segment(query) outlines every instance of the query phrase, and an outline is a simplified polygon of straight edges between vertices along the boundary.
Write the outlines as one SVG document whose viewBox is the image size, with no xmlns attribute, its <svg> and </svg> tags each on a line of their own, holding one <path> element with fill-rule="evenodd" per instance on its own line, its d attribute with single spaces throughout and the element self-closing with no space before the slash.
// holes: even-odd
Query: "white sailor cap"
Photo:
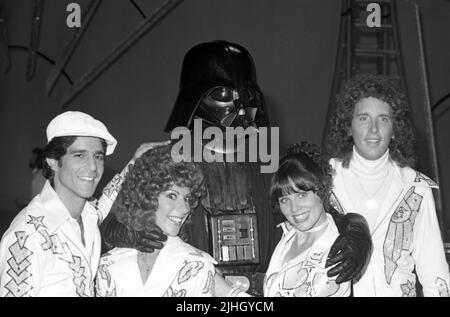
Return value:
<svg viewBox="0 0 450 317">
<path fill-rule="evenodd" d="M 82 136 L 97 137 L 103 139 L 107 143 L 106 155 L 112 154 L 117 144 L 117 140 L 111 135 L 104 124 L 100 121 L 85 113 L 78 111 L 67 111 L 55 117 L 49 124 L 46 131 L 47 135 L 47 141 L 50 142 L 54 137 L 69 136 Z"/>
</svg>

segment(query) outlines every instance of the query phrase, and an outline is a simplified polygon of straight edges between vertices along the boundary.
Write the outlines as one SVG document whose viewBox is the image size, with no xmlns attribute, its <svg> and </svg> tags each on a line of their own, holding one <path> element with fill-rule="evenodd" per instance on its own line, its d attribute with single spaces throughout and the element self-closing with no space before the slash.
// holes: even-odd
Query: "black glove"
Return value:
<svg viewBox="0 0 450 317">
<path fill-rule="evenodd" d="M 359 279 L 363 270 L 370 259 L 372 248 L 372 242 L 370 232 L 365 218 L 358 214 L 350 213 L 346 215 L 331 212 L 334 220 L 339 231 L 340 235 L 336 240 L 330 250 L 326 264 L 326 268 L 338 264 L 327 272 L 328 277 L 337 276 L 336 283 L 342 283 L 354 279 Z"/>
<path fill-rule="evenodd" d="M 114 215 L 110 214 L 104 221 L 100 227 L 102 239 L 102 253 L 106 252 L 116 247 L 134 248 L 140 251 L 150 253 L 157 249 L 161 249 L 163 246 L 163 242 L 167 240 L 167 236 L 162 232 L 160 228 L 155 226 L 155 229 L 150 232 L 144 231 L 135 231 L 130 229 L 123 224 L 117 221 Z"/>
</svg>

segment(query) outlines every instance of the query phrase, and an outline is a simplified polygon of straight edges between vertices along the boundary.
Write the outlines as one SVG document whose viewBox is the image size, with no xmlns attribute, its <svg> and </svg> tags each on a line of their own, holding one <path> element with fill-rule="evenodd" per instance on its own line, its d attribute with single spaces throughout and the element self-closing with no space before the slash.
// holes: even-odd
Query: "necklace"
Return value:
<svg viewBox="0 0 450 317">
<path fill-rule="evenodd" d="M 326 218 L 324 222 L 321 224 L 317 226 L 306 231 L 304 232 L 306 233 L 310 233 L 317 232 L 325 228 L 328 224 L 328 219 Z"/>
<path fill-rule="evenodd" d="M 313 233 L 315 233 L 321 231 L 327 227 L 329 223 L 328 218 L 326 218 L 324 222 L 317 226 L 308 230 L 304 231 L 302 231 L 296 230 L 296 234 L 297 244 L 299 245 L 303 245 L 306 241 L 307 239 L 311 239 Z M 317 239 L 317 237 L 316 237 L 312 239 Z"/>
<path fill-rule="evenodd" d="M 376 200 L 377 195 L 384 186 L 382 185 L 384 185 L 389 173 L 386 173 L 386 174 L 380 184 L 372 195 L 369 195 L 362 183 L 360 181 L 358 176 L 354 175 L 356 180 L 364 195 L 367 199 L 365 203 L 365 206 L 368 211 L 374 211 L 378 209 L 378 203 L 377 198 Z"/>
<path fill-rule="evenodd" d="M 326 220 L 321 224 L 313 228 L 306 231 L 300 231 L 296 230 L 295 237 L 291 244 L 286 250 L 282 258 L 283 264 L 288 263 L 300 256 L 306 252 L 305 259 L 308 259 L 313 246 L 315 242 L 320 236 L 313 237 L 313 235 L 307 235 L 309 234 L 321 231 L 322 230 L 327 227 L 329 222 L 327 217 Z"/>
</svg>

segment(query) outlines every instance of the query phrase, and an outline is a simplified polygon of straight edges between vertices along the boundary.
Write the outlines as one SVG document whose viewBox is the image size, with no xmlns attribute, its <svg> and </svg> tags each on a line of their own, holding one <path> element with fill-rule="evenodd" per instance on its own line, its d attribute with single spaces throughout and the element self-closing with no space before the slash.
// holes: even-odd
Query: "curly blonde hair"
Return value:
<svg viewBox="0 0 450 317">
<path fill-rule="evenodd" d="M 367 74 L 362 74 L 354 77 L 345 84 L 341 92 L 336 98 L 335 102 L 336 106 L 335 113 L 331 120 L 331 128 L 326 141 L 326 149 L 329 156 L 341 160 L 344 167 L 348 167 L 351 157 L 354 141 L 350 134 L 355 105 L 362 99 L 370 97 L 376 98 L 388 104 L 391 108 L 393 119 L 393 134 L 395 138 L 391 140 L 389 145 L 390 157 L 393 160 L 401 167 L 407 166 L 414 167 L 416 163 L 415 144 L 412 126 L 410 116 L 410 111 L 406 96 L 399 82 L 386 76 Z"/>
<path fill-rule="evenodd" d="M 163 192 L 168 190 L 174 185 L 181 187 L 186 187 L 190 189 L 190 199 L 189 203 L 192 211 L 197 205 L 199 200 L 205 193 L 203 182 L 203 176 L 200 167 L 197 163 L 182 162 L 178 163 L 174 162 L 171 155 L 171 145 L 165 145 L 151 149 L 138 158 L 126 176 L 119 194 L 111 210 L 115 215 L 118 221 L 135 231 L 151 231 L 156 227 L 155 218 L 155 213 L 158 208 L 158 196 Z"/>
</svg>

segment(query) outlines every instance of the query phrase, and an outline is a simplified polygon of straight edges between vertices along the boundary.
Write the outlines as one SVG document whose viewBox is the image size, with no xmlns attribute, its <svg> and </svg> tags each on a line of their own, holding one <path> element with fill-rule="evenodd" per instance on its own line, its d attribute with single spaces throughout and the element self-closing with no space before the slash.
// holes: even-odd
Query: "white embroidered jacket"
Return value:
<svg viewBox="0 0 450 317">
<path fill-rule="evenodd" d="M 334 282 L 336 278 L 328 278 L 327 273 L 328 269 L 325 269 L 325 264 L 332 245 L 339 235 L 337 228 L 331 216 L 326 213 L 328 225 L 323 234 L 315 241 L 311 247 L 287 262 L 285 263 L 284 259 L 294 240 L 295 236 L 302 233 L 296 230 L 287 222 L 281 224 L 284 233 L 280 241 L 273 252 L 269 266 L 264 279 L 264 297 L 348 297 L 350 294 L 350 282 L 338 284 Z"/>
<path fill-rule="evenodd" d="M 116 175 L 105 188 L 100 199 L 94 202 L 86 202 L 81 215 L 84 228 L 85 245 L 83 245 L 76 221 L 71 215 L 47 180 L 40 194 L 35 197 L 15 218 L 3 236 L 0 243 L 0 296 L 14 297 L 31 296 L 58 296 L 62 297 L 77 296 L 94 296 L 94 280 L 99 262 L 101 249 L 100 233 L 98 226 L 108 214 L 120 188 L 124 176 L 128 170 L 128 165 L 121 173 Z"/>
<path fill-rule="evenodd" d="M 166 244 L 161 250 L 145 283 L 142 280 L 137 260 L 138 253 L 135 249 L 123 248 L 115 248 L 102 256 L 96 280 L 97 296 L 106 297 L 202 297 L 210 297 L 214 295 L 214 278 L 216 261 L 208 254 L 199 250 L 184 242 L 178 237 L 168 237 Z"/>
<path fill-rule="evenodd" d="M 404 297 L 416 296 L 416 277 L 412 270 L 415 270 L 423 289 L 424 296 L 449 296 L 450 275 L 436 214 L 432 188 L 438 188 L 435 182 L 424 175 L 408 167 L 401 168 L 390 160 L 391 178 L 384 199 L 380 207 L 375 223 L 370 225 L 373 244 L 373 252 L 368 265 L 361 278 L 354 286 L 354 296 L 363 296 Z M 343 168 L 341 162 L 331 158 L 330 162 L 336 173 L 334 177 L 334 191 L 344 212 L 349 213 L 361 213 L 357 210 L 364 207 L 354 205 L 352 198 L 359 194 L 352 189 L 353 178 L 348 174 L 349 170 Z"/>
</svg>

